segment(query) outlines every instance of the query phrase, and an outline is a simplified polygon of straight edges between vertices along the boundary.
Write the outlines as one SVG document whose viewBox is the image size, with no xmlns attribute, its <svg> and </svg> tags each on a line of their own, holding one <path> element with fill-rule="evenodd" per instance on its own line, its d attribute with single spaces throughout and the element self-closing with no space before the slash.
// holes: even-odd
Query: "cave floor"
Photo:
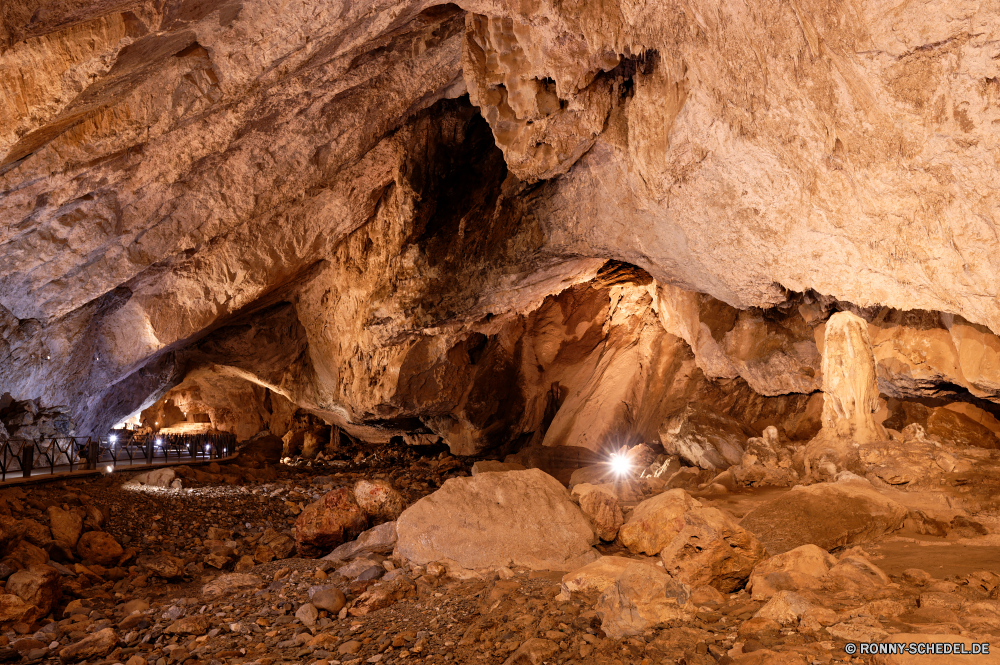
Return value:
<svg viewBox="0 0 1000 665">
<path fill-rule="evenodd" d="M 88 479 L 74 479 L 0 491 L 10 516 L 42 522 L 49 507 L 104 506 L 105 529 L 127 548 L 122 561 L 114 566 L 83 565 L 57 553 L 49 563 L 61 572 L 63 595 L 49 616 L 32 623 L 8 624 L 0 639 L 0 656 L 32 662 L 78 662 L 137 665 L 222 664 L 452 663 L 659 664 L 871 662 L 867 658 L 844 653 L 848 640 L 880 640 L 897 633 L 960 635 L 1000 641 L 1000 620 L 924 606 L 929 592 L 996 604 L 991 583 L 983 587 L 983 571 L 1000 572 L 1000 552 L 993 534 L 933 536 L 908 529 L 855 550 L 880 567 L 893 581 L 888 587 L 854 596 L 814 594 L 810 601 L 850 618 L 837 631 L 829 623 L 779 627 L 753 618 L 763 604 L 741 590 L 700 606 L 693 621 L 667 623 L 624 640 L 605 637 L 595 609 L 597 593 L 560 594 L 561 572 L 517 570 L 458 579 L 410 566 L 387 556 L 372 555 L 388 570 L 405 565 L 416 588 L 363 615 L 350 611 L 351 602 L 377 582 L 341 577 L 332 561 L 292 557 L 289 537 L 298 512 L 333 488 L 351 486 L 358 478 L 388 477 L 410 503 L 435 490 L 446 478 L 469 473 L 468 463 L 441 454 L 424 459 L 412 452 L 379 451 L 314 467 L 215 465 L 183 471 L 182 488 L 127 487 L 128 472 Z M 787 490 L 774 488 L 700 497 L 702 501 L 738 516 Z M 347 607 L 337 613 L 320 610 L 314 618 L 297 616 L 315 585 L 334 585 L 346 592 Z M 91 654 L 66 655 L 65 649 L 102 633 L 111 628 L 115 644 Z M 166 553 L 179 559 L 184 571 L 163 581 L 143 561 Z M 915 583 L 903 573 L 912 568 L 924 569 L 936 581 Z M 629 555 L 620 545 L 599 545 L 602 554 Z M 276 557 L 260 556 L 259 545 L 267 540 Z"/>
</svg>

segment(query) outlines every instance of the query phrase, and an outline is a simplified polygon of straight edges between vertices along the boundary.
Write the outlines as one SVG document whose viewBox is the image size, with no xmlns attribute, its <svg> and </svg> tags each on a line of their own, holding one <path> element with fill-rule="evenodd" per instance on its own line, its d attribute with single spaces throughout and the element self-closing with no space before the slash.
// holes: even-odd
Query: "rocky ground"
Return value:
<svg viewBox="0 0 1000 665">
<path fill-rule="evenodd" d="M 0 661 L 150 664 L 241 663 L 577 663 L 804 663 L 873 662 L 869 656 L 849 655 L 846 645 L 891 640 L 988 642 L 1000 635 L 1000 560 L 989 556 L 997 536 L 987 507 L 928 532 L 929 515 L 904 507 L 858 476 L 796 488 L 728 488 L 644 445 L 630 451 L 631 480 L 603 484 L 573 483 L 572 495 L 547 474 L 494 462 L 471 464 L 440 451 L 387 446 L 343 451 L 342 457 L 269 465 L 251 451 L 232 463 L 62 480 L 0 490 L 3 534 Z M 528 550 L 499 525 L 478 525 L 485 535 L 449 550 L 475 522 L 440 513 L 454 494 L 464 503 L 464 518 L 486 515 L 476 502 L 485 486 L 491 502 L 518 515 L 513 528 L 532 528 L 532 515 L 518 513 L 526 500 L 542 527 Z M 820 506 L 832 506 L 841 519 L 811 525 L 802 517 Z M 444 535 L 422 522 L 425 505 L 448 526 Z M 572 519 L 579 519 L 591 540 L 576 544 Z M 510 565 L 473 565 L 498 552 Z M 544 563 L 583 551 L 573 566 Z"/>
</svg>

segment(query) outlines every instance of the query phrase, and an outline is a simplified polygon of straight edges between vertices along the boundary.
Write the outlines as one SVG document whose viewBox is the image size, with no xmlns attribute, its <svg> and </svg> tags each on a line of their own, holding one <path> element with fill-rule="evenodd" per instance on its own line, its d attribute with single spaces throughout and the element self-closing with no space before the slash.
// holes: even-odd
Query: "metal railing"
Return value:
<svg viewBox="0 0 1000 665">
<path fill-rule="evenodd" d="M 94 470 L 106 466 L 113 470 L 120 466 L 168 464 L 184 461 L 206 461 L 231 457 L 236 453 L 236 436 L 228 433 L 173 435 L 140 434 L 126 430 L 119 430 L 107 436 L 95 439 L 90 437 L 44 437 L 38 440 L 11 439 L 0 442 L 0 482 L 14 477 L 23 478 L 41 475 L 55 475 L 83 469 Z"/>
</svg>

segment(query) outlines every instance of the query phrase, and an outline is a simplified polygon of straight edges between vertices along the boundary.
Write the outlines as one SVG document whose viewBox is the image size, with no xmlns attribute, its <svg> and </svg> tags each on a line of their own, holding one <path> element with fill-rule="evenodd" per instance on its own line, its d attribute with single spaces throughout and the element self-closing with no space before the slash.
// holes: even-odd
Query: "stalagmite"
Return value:
<svg viewBox="0 0 1000 665">
<path fill-rule="evenodd" d="M 845 311 L 834 314 L 826 323 L 822 361 L 824 402 L 820 437 L 849 439 L 858 443 L 865 443 L 886 438 L 885 431 L 873 418 L 878 408 L 879 393 L 875 360 L 866 322 L 855 314 Z"/>
</svg>

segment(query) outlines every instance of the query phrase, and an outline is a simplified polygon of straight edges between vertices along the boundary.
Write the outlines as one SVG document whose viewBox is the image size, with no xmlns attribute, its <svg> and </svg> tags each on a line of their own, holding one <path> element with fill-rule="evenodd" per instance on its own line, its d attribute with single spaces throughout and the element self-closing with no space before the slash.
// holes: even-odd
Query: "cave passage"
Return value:
<svg viewBox="0 0 1000 665">
<path fill-rule="evenodd" d="M 1000 299 L 1000 199 L 994 155 L 1000 142 L 999 7 L 949 1 L 893 8 L 810 3 L 520 2 L 181 0 L 22 0 L 0 6 L 0 662 L 120 665 L 442 664 L 565 665 L 726 665 L 867 663 L 872 644 L 960 644 L 971 653 L 1000 638 Z"/>
</svg>

